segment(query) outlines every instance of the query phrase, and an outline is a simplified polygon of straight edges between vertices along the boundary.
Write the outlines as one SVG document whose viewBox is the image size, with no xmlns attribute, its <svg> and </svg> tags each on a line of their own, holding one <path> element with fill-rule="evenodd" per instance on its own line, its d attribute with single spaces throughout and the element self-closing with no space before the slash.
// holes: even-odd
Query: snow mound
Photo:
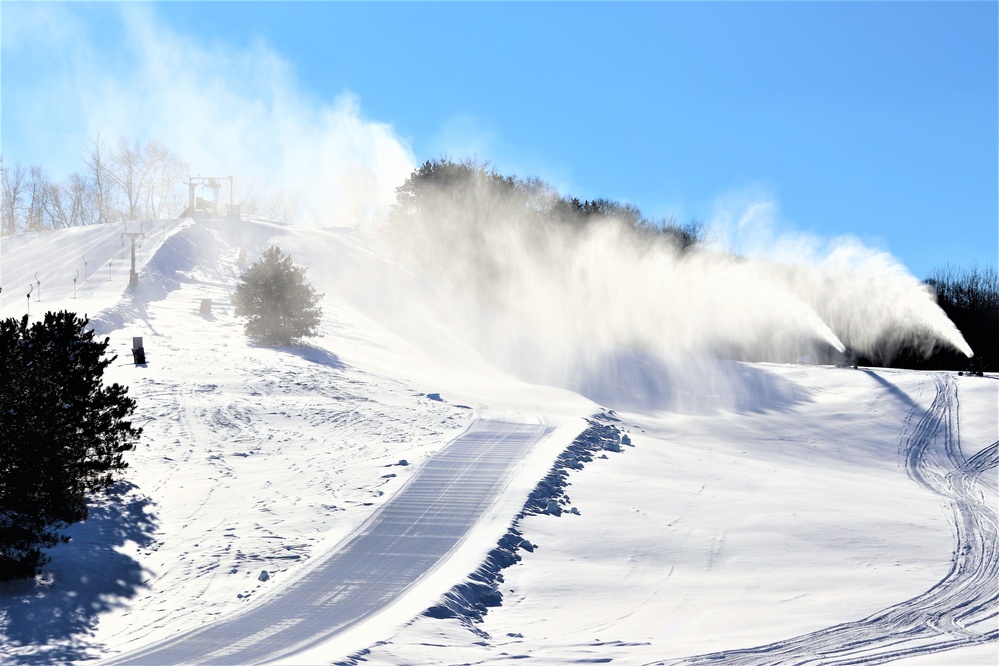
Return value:
<svg viewBox="0 0 999 666">
<path fill-rule="evenodd" d="M 502 570 L 522 561 L 521 551 L 534 552 L 537 546 L 525 538 L 519 528 L 519 523 L 524 516 L 544 514 L 560 517 L 571 502 L 565 490 L 568 485 L 569 470 L 580 470 L 603 451 L 621 452 L 621 445 L 632 445 L 629 436 L 623 432 L 620 420 L 611 412 L 604 412 L 587 419 L 589 425 L 558 457 L 552 468 L 530 494 L 524 506 L 510 527 L 487 556 L 483 564 L 464 581 L 447 592 L 437 604 L 425 611 L 424 616 L 440 619 L 456 618 L 476 632 L 475 623 L 481 622 L 490 607 L 501 606 L 503 597 L 499 587 L 503 580 Z"/>
</svg>

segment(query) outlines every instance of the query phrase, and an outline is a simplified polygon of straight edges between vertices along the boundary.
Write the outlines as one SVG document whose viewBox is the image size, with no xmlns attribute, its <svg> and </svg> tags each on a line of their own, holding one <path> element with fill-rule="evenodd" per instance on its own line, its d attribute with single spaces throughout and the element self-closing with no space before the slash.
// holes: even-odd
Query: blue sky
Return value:
<svg viewBox="0 0 999 666">
<path fill-rule="evenodd" d="M 93 133 L 182 137 L 183 118 L 217 118 L 205 108 L 223 98 L 230 106 L 253 107 L 261 94 L 270 120 L 311 118 L 348 98 L 367 132 L 388 130 L 416 163 L 442 155 L 488 159 L 503 173 L 543 177 L 565 193 L 584 198 L 604 197 L 636 204 L 648 215 L 710 221 L 738 202 L 767 201 L 776 228 L 830 238 L 849 234 L 895 255 L 919 278 L 944 265 L 997 265 L 999 216 L 999 15 L 996 2 L 336 3 L 2 3 L 1 149 L 6 160 L 46 166 L 57 177 L 80 168 L 80 153 Z M 207 91 L 168 116 L 182 127 L 164 131 L 145 104 L 170 105 L 162 85 L 109 106 L 123 88 L 145 76 L 147 68 L 169 83 L 171 76 L 200 77 L 176 84 Z M 207 94 L 227 73 L 226 95 Z M 297 116 L 278 111 L 291 99 Z M 147 46 L 163 38 L 171 48 Z"/>
</svg>

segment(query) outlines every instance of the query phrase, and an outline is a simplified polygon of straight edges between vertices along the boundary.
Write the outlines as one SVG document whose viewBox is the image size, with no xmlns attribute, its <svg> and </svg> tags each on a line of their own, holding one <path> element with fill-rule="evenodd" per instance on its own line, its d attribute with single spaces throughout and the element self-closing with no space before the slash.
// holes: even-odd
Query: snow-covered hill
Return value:
<svg viewBox="0 0 999 666">
<path fill-rule="evenodd" d="M 713 653 L 734 663 L 953 663 L 996 663 L 999 632 L 996 463 L 999 446 L 998 379 L 822 367 L 708 362 L 665 368 L 639 355 L 624 355 L 547 386 L 531 382 L 530 365 L 483 343 L 497 318 L 386 256 L 375 236 L 339 229 L 307 229 L 248 219 L 145 222 L 137 255 L 138 289 L 128 291 L 129 247 L 121 226 L 97 226 L 2 239 L 0 314 L 5 317 L 65 308 L 87 314 L 118 356 L 107 379 L 128 385 L 145 432 L 122 482 L 70 531 L 72 543 L 54 548 L 44 576 L 0 588 L 0 660 L 12 663 L 74 662 L 123 655 L 217 620 L 272 607 L 334 554 L 474 422 L 539 424 L 552 430 L 512 463 L 509 481 L 490 493 L 474 525 L 447 556 L 349 632 L 283 657 L 289 663 L 335 662 L 352 655 L 373 663 L 491 663 L 521 657 L 545 664 L 603 661 L 700 663 L 693 655 Z M 563 515 L 529 514 L 517 526 L 532 547 L 502 573 L 501 602 L 478 623 L 421 615 L 483 562 L 562 450 L 586 427 L 585 417 L 614 408 L 633 445 L 569 472 Z M 324 296 L 322 335 L 297 348 L 264 348 L 248 343 L 229 303 L 243 252 L 250 262 L 272 243 L 290 255 Z M 143 336 L 148 364 L 131 364 L 132 336 Z"/>
</svg>

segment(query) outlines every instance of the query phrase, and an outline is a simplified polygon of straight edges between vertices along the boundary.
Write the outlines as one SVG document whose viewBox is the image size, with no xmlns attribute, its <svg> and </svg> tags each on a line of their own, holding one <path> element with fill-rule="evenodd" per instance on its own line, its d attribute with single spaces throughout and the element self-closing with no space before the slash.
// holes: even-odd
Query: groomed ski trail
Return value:
<svg viewBox="0 0 999 666">
<path fill-rule="evenodd" d="M 479 419 L 435 457 L 426 462 L 408 484 L 334 552 L 285 589 L 255 607 L 234 616 L 111 659 L 106 664 L 248 664 L 287 660 L 303 650 L 308 650 L 357 625 L 390 604 L 447 558 L 507 484 L 512 467 L 538 442 L 553 432 L 548 426 Z"/>
</svg>

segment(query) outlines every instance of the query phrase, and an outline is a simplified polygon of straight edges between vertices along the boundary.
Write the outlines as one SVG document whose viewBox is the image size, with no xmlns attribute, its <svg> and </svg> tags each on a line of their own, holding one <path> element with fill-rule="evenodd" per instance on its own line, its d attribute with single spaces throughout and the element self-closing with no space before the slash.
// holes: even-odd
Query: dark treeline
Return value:
<svg viewBox="0 0 999 666">
<path fill-rule="evenodd" d="M 589 235 L 614 228 L 620 241 L 642 246 L 662 245 L 681 252 L 700 239 L 700 226 L 694 223 L 682 228 L 670 218 L 650 222 L 635 206 L 602 199 L 586 201 L 560 195 L 552 186 L 539 178 L 521 178 L 503 175 L 486 164 L 470 160 L 458 162 L 443 158 L 425 162 L 397 189 L 390 227 L 401 251 L 428 272 L 508 312 L 519 311 L 518 290 L 532 288 L 528 273 L 550 284 L 566 279 L 561 262 L 580 252 L 585 252 Z"/>
<path fill-rule="evenodd" d="M 672 216 L 650 221 L 636 206 L 602 199 L 584 201 L 560 194 L 544 180 L 503 175 L 484 163 L 443 158 L 424 162 L 398 189 L 392 219 L 408 248 L 424 266 L 474 291 L 489 300 L 498 300 L 505 270 L 531 262 L 538 267 L 580 247 L 573 241 L 596 223 L 612 223 L 625 232 L 616 241 L 654 245 L 662 242 L 682 253 L 703 241 L 703 230 L 697 222 L 680 226 Z M 939 305 L 960 330 L 977 355 L 970 361 L 962 354 L 939 343 L 930 350 L 925 337 L 911 340 L 908 348 L 893 342 L 875 346 L 885 353 L 858 357 L 860 364 L 921 369 L 999 370 L 999 294 L 995 268 L 940 271 L 925 282 L 935 291 Z"/>
<path fill-rule="evenodd" d="M 920 369 L 948 370 L 999 371 L 999 275 L 994 267 L 981 268 L 974 266 L 970 268 L 948 268 L 937 271 L 926 280 L 926 284 L 934 290 L 938 304 L 960 331 L 975 353 L 975 357 L 970 360 L 960 353 L 949 348 L 937 347 L 928 359 L 911 352 L 905 352 L 886 363 L 892 367 Z"/>
<path fill-rule="evenodd" d="M 682 226 L 671 216 L 655 219 L 646 218 L 636 206 L 602 198 L 582 201 L 577 198 L 560 195 L 554 187 L 538 177 L 523 178 L 502 175 L 486 163 L 469 160 L 459 162 L 443 157 L 425 162 L 396 190 L 396 201 L 393 211 L 393 220 L 396 225 L 421 225 L 430 233 L 454 231 L 458 225 L 463 231 L 484 225 L 552 223 L 560 225 L 581 226 L 600 221 L 614 220 L 643 235 L 669 242 L 682 249 L 702 241 L 702 227 L 696 220 Z"/>
</svg>

